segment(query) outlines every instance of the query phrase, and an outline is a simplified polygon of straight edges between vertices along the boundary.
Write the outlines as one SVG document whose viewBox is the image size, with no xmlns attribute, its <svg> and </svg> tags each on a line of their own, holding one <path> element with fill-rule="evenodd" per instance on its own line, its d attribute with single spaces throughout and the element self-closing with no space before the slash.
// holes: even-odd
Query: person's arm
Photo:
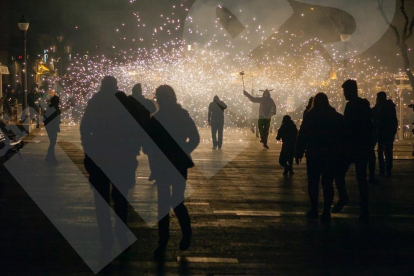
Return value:
<svg viewBox="0 0 414 276">
<path fill-rule="evenodd" d="M 397 133 L 398 129 L 398 121 L 396 113 L 396 109 L 395 104 L 392 108 L 392 117 L 391 117 L 393 121 L 393 132 L 396 133 Z"/>
<path fill-rule="evenodd" d="M 366 103 L 366 109 L 367 123 L 369 128 L 371 132 L 374 130 L 373 117 L 373 115 L 372 110 L 371 110 L 369 101 L 365 99 Z"/>
<path fill-rule="evenodd" d="M 90 147 L 91 143 L 91 137 L 93 132 L 92 128 L 93 124 L 93 115 L 91 109 L 93 106 L 92 100 L 93 99 L 89 100 L 88 105 L 85 110 L 80 125 L 80 130 L 81 142 L 84 150 L 87 155 L 87 151 Z"/>
<path fill-rule="evenodd" d="M 252 102 L 256 103 L 260 103 L 262 99 L 263 98 L 259 98 L 251 96 L 247 91 L 244 91 L 244 95 Z"/>
<path fill-rule="evenodd" d="M 189 154 L 195 150 L 199 144 L 200 142 L 200 136 L 197 128 L 194 122 L 190 116 L 188 116 L 188 121 L 187 119 L 186 126 L 187 136 L 188 140 L 185 145 L 185 152 Z"/>
<path fill-rule="evenodd" d="M 148 110 L 150 113 L 151 114 L 155 113 L 156 111 L 156 107 L 153 101 L 149 99 L 147 99 L 148 106 Z"/>
<path fill-rule="evenodd" d="M 307 148 L 308 132 L 309 127 L 308 124 L 308 120 L 309 119 L 305 118 L 300 128 L 299 133 L 297 140 L 295 152 L 295 159 L 297 164 L 299 164 L 299 163 L 303 157 L 306 149 Z"/>
<path fill-rule="evenodd" d="M 273 99 L 271 99 L 272 103 L 271 115 L 273 116 L 276 115 L 276 105 Z"/>
<path fill-rule="evenodd" d="M 212 106 L 210 103 L 208 110 L 208 123 L 210 124 L 211 123 L 212 111 Z"/>
<path fill-rule="evenodd" d="M 225 108 L 226 110 L 228 106 L 222 101 L 218 101 L 217 104 L 224 110 Z"/>
<path fill-rule="evenodd" d="M 60 122 L 60 110 L 52 106 L 49 106 L 46 110 L 45 114 L 44 115 L 44 121 L 43 121 L 45 126 L 52 122 L 54 120 L 59 120 Z"/>
<path fill-rule="evenodd" d="M 350 107 L 349 102 L 348 102 L 345 107 L 344 112 L 344 119 L 345 125 L 349 132 L 351 130 L 350 119 Z"/>
<path fill-rule="evenodd" d="M 283 124 L 279 129 L 277 135 L 276 140 L 281 140 L 283 136 Z"/>
</svg>

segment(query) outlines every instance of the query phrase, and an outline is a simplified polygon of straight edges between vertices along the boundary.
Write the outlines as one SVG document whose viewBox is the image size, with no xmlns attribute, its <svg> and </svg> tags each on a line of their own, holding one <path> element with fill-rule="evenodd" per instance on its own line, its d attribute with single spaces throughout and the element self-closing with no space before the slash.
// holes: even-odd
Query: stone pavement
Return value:
<svg viewBox="0 0 414 276">
<path fill-rule="evenodd" d="M 306 185 L 306 171 L 304 163 L 295 168 L 295 176 L 283 177 L 281 168 L 278 164 L 280 144 L 276 143 L 274 133 L 270 138 L 270 150 L 263 149 L 254 135 L 246 130 L 232 128 L 225 131 L 225 141 L 222 151 L 212 151 L 209 130 L 200 128 L 202 143 L 193 155 L 196 167 L 190 170 L 188 183 L 190 187 L 186 201 L 193 222 L 194 241 L 189 251 L 179 252 L 180 232 L 176 218 L 172 217 L 172 233 L 165 263 L 157 264 L 152 260 L 152 253 L 157 243 L 157 229 L 146 224 L 154 218 L 156 210 L 156 198 L 155 187 L 147 181 L 149 170 L 145 154 L 140 156 L 136 187 L 132 192 L 134 206 L 143 206 L 135 211 L 131 207 L 129 227 L 137 239 L 130 253 L 121 255 L 109 264 L 99 275 L 340 275 L 412 275 L 414 270 L 414 200 L 412 143 L 404 141 L 396 146 L 394 175 L 392 179 L 381 179 L 381 185 L 371 187 L 371 207 L 372 219 L 368 225 L 361 225 L 358 221 L 358 192 L 353 169 L 346 175 L 351 202 L 341 214 L 334 215 L 330 227 L 306 220 L 304 214 L 309 206 Z M 28 144 L 22 153 L 27 165 L 18 176 L 1 166 L 1 182 L 5 185 L 0 204 L 0 275 L 93 275 L 90 269 L 62 235 L 41 210 L 57 203 L 78 216 L 86 233 L 94 218 L 93 202 L 89 201 L 91 193 L 86 178 L 87 174 L 82 164 L 83 154 L 79 139 L 79 126 L 63 126 L 58 138 L 57 158 L 61 161 L 55 168 L 58 185 L 54 188 L 58 198 L 45 198 L 42 206 L 37 206 L 27 193 L 38 191 L 44 178 L 43 159 L 47 149 L 48 142 L 44 128 L 27 137 Z M 25 181 L 30 184 L 32 179 L 36 185 L 18 185 Z M 53 210 L 55 218 L 59 218 L 59 210 Z M 77 247 L 91 246 L 89 241 Z M 71 225 L 72 221 L 65 221 L 66 225 Z"/>
</svg>

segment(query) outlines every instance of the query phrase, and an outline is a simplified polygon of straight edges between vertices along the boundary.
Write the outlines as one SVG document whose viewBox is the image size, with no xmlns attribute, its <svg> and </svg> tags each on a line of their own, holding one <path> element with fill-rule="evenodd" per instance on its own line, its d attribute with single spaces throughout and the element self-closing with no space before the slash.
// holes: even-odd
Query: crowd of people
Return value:
<svg viewBox="0 0 414 276">
<path fill-rule="evenodd" d="M 303 116 L 303 121 L 298 132 L 295 124 L 288 115 L 284 116 L 282 124 L 278 131 L 276 139 L 283 142 L 279 160 L 280 165 L 284 167 L 284 175 L 293 174 L 293 159 L 298 165 L 306 153 L 306 161 L 308 180 L 308 193 L 310 198 L 311 208 L 307 214 L 308 219 L 315 219 L 319 218 L 318 205 L 319 185 L 320 181 L 323 189 L 324 206 L 321 218 L 321 222 L 331 222 L 331 212 L 338 213 L 349 201 L 346 189 L 345 176 L 351 164 L 355 164 L 356 178 L 359 186 L 361 211 L 360 220 L 366 222 L 369 218 L 369 183 L 378 184 L 375 174 L 376 161 L 375 147 L 378 143 L 378 156 L 380 175 L 392 176 L 393 156 L 393 144 L 398 126 L 395 105 L 383 91 L 378 93 L 375 106 L 371 109 L 369 101 L 358 96 L 358 88 L 355 80 L 346 80 L 342 86 L 347 103 L 343 115 L 337 112 L 330 104 L 326 94 L 320 93 L 310 99 Z M 249 99 L 260 103 L 259 126 L 262 119 L 270 120 L 272 112 L 265 112 L 274 108 L 265 90 L 262 98 L 253 98 L 248 93 L 244 92 Z M 261 123 L 266 127 L 260 132 L 262 141 L 267 147 L 268 125 Z M 339 200 L 332 208 L 334 193 L 333 184 L 334 180 L 338 191 Z M 367 179 L 368 163 L 369 165 L 369 179 Z"/>
<path fill-rule="evenodd" d="M 151 173 L 149 180 L 155 180 L 158 193 L 158 218 L 159 244 L 153 255 L 158 259 L 163 259 L 169 239 L 169 210 L 173 209 L 178 219 L 183 236 L 179 246 L 182 251 L 190 247 L 192 233 L 190 216 L 184 204 L 184 196 L 188 169 L 194 166 L 191 155 L 200 142 L 200 137 L 196 126 L 189 113 L 178 104 L 176 95 L 172 87 L 164 84 L 156 89 L 154 101 L 144 98 L 140 84 L 135 85 L 130 97 L 118 89 L 115 77 L 107 76 L 102 81 L 100 90 L 89 101 L 80 125 L 81 139 L 85 154 L 84 165 L 89 174 L 89 179 L 94 191 L 98 222 L 103 252 L 110 252 L 114 244 L 115 236 L 121 245 L 127 243 L 126 231 L 120 225 L 127 224 L 128 210 L 128 192 L 135 184 L 138 162 L 136 157 L 142 152 L 148 156 Z M 298 165 L 305 155 L 308 180 L 308 191 L 311 207 L 307 214 L 308 219 L 319 219 L 318 205 L 319 183 L 322 184 L 324 203 L 320 218 L 322 222 L 329 223 L 331 219 L 331 212 L 338 213 L 349 203 L 346 187 L 345 177 L 351 164 L 355 165 L 356 179 L 359 186 L 361 214 L 359 219 L 365 223 L 369 218 L 369 183 L 378 184 L 375 174 L 375 147 L 378 143 L 378 155 L 380 174 L 392 177 L 392 154 L 394 137 L 397 131 L 398 124 L 394 105 L 384 92 L 378 92 L 376 105 L 371 109 L 369 101 L 359 97 L 356 80 L 347 80 L 342 86 L 347 102 L 344 115 L 337 112 L 330 104 L 326 94 L 320 93 L 311 98 L 303 114 L 303 120 L 299 130 L 289 115 L 284 116 L 276 138 L 283 142 L 279 160 L 280 165 L 284 167 L 283 175 L 293 175 L 294 160 Z M 261 143 L 268 150 L 269 127 L 271 119 L 276 113 L 276 106 L 270 95 L 269 90 L 265 90 L 262 97 L 254 97 L 244 90 L 244 94 L 251 102 L 260 104 L 258 124 L 260 132 Z M 59 97 L 53 96 L 45 112 L 44 122 L 50 141 L 46 162 L 57 162 L 54 151 L 60 120 Z M 213 150 L 222 148 L 223 140 L 224 112 L 228 105 L 215 96 L 208 109 L 208 122 L 211 127 Z M 118 216 L 113 235 L 108 202 L 112 199 Z M 334 181 L 338 192 L 339 200 L 333 207 L 334 191 Z"/>
</svg>

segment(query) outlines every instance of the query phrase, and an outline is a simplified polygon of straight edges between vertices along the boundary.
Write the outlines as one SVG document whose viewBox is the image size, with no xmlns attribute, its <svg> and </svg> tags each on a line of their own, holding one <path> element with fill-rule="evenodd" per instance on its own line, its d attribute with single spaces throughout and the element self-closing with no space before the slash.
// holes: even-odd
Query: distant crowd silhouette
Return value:
<svg viewBox="0 0 414 276">
<path fill-rule="evenodd" d="M 148 156 L 150 171 L 149 181 L 155 180 L 158 194 L 158 224 L 159 242 L 153 256 L 158 260 L 164 259 L 169 237 L 169 217 L 170 207 L 174 210 L 181 228 L 182 239 L 179 245 L 180 251 L 190 248 L 192 237 L 191 220 L 184 201 L 188 168 L 195 166 L 190 156 L 200 143 L 200 137 L 197 127 L 187 111 L 178 104 L 176 95 L 172 87 L 163 84 L 156 89 L 154 101 L 145 98 L 142 93 L 141 84 L 134 85 L 131 97 L 118 90 L 117 81 L 113 76 L 107 76 L 102 79 L 100 91 L 89 100 L 80 126 L 81 140 L 85 154 L 84 165 L 89 174 L 89 180 L 94 190 L 97 220 L 103 252 L 110 252 L 114 246 L 115 237 L 122 246 L 128 244 L 125 228 L 120 226 L 128 223 L 128 195 L 130 190 L 136 183 L 137 157 L 141 151 Z M 378 160 L 381 175 L 392 176 L 393 141 L 398 125 L 394 103 L 388 99 L 385 92 L 378 92 L 375 107 L 371 109 L 369 101 L 358 96 L 358 89 L 356 80 L 346 80 L 342 86 L 347 102 L 343 116 L 330 105 L 327 95 L 321 92 L 309 99 L 299 131 L 289 115 L 284 116 L 276 138 L 283 142 L 279 160 L 280 165 L 284 167 L 283 176 L 293 175 L 294 160 L 298 165 L 305 155 L 308 180 L 308 191 L 311 207 L 306 216 L 310 219 L 319 219 L 318 200 L 320 181 L 323 189 L 324 206 L 320 218 L 323 223 L 331 222 L 331 212 L 338 214 L 349 202 L 346 186 L 345 177 L 351 164 L 355 165 L 356 178 L 359 187 L 360 201 L 360 221 L 367 222 L 369 218 L 369 183 L 378 184 L 375 174 L 375 147 L 378 143 Z M 276 107 L 269 90 L 265 90 L 262 97 L 254 97 L 244 90 L 244 94 L 251 102 L 260 104 L 258 123 L 261 141 L 267 150 L 271 118 L 276 114 Z M 54 151 L 60 123 L 59 97 L 53 96 L 45 112 L 44 123 L 50 142 L 46 162 L 57 163 Z M 228 105 L 215 96 L 208 109 L 208 122 L 211 127 L 213 150 L 222 148 L 223 144 L 224 112 Z M 117 218 L 114 229 L 112 228 L 109 205 L 112 197 Z M 332 207 L 334 196 L 334 180 L 338 193 L 339 201 Z"/>
<path fill-rule="evenodd" d="M 319 215 L 318 206 L 319 182 L 321 182 L 323 190 L 324 204 L 321 221 L 329 223 L 331 219 L 331 212 L 338 213 L 349 201 L 346 189 L 345 176 L 351 164 L 355 164 L 356 179 L 358 183 L 360 196 L 360 214 L 359 219 L 363 222 L 369 221 L 369 183 L 378 184 L 378 180 L 375 177 L 375 146 L 378 141 L 378 158 L 380 165 L 380 174 L 384 175 L 386 169 L 387 177 L 391 177 L 393 144 L 398 125 L 395 106 L 391 100 L 387 100 L 386 93 L 382 91 L 377 94 L 377 101 L 375 107 L 371 110 L 369 101 L 358 96 L 358 89 L 356 80 L 348 80 L 343 83 L 344 96 L 347 102 L 343 116 L 330 106 L 327 95 L 319 92 L 315 97 L 311 98 L 303 116 L 303 121 L 299 131 L 294 155 L 297 164 L 299 164 L 305 153 L 308 179 L 308 191 L 312 208 L 307 213 L 308 219 L 317 219 Z M 337 186 L 339 201 L 332 207 L 334 195 L 333 180 Z M 368 163 L 370 163 L 370 174 L 369 181 L 367 178 Z M 384 150 L 387 162 L 384 166 Z"/>
<path fill-rule="evenodd" d="M 375 168 L 376 164 L 375 147 L 378 143 L 378 156 L 380 175 L 392 176 L 393 144 L 398 126 L 395 104 L 387 97 L 386 93 L 382 91 L 377 94 L 376 104 L 371 110 L 369 100 L 358 97 L 358 87 L 356 81 L 351 79 L 344 82 L 342 86 L 345 98 L 347 102 L 343 116 L 330 106 L 328 96 L 322 92 L 310 98 L 303 115 L 303 120 L 299 131 L 289 115 L 284 116 L 276 138 L 283 142 L 279 160 L 280 165 L 284 167 L 283 175 L 293 175 L 293 159 L 299 164 L 305 154 L 308 179 L 308 193 L 310 198 L 311 208 L 307 213 L 308 219 L 318 219 L 319 215 L 318 208 L 319 182 L 323 185 L 324 206 L 320 221 L 329 223 L 331 219 L 331 212 L 336 213 L 340 212 L 349 202 L 346 186 L 345 177 L 351 164 L 355 164 L 356 178 L 359 186 L 360 200 L 360 220 L 366 222 L 369 218 L 369 183 L 376 184 L 380 183 L 375 176 Z M 261 142 L 265 148 L 269 148 L 267 144 L 271 117 L 276 114 L 276 106 L 270 96 L 269 90 L 265 90 L 262 97 L 253 97 L 244 90 L 244 94 L 251 102 L 260 103 L 258 124 L 259 126 Z M 339 200 L 332 208 L 334 193 L 333 184 L 334 180 L 338 191 Z M 369 179 L 366 178 L 369 163 Z"/>
</svg>

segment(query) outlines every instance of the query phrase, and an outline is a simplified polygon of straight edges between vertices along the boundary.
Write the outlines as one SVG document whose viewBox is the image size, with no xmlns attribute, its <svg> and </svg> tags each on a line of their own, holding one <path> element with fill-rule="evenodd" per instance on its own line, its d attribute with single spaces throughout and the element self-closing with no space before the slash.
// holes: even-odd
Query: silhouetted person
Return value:
<svg viewBox="0 0 414 276">
<path fill-rule="evenodd" d="M 190 156 L 191 152 L 195 150 L 201 140 L 196 126 L 189 113 L 178 104 L 175 92 L 169 85 L 164 85 L 157 88 L 156 95 L 159 109 L 151 119 L 149 133 L 154 145 L 147 150 L 148 154 L 152 156 L 154 163 L 152 167 L 152 173 L 157 185 L 158 195 L 158 220 L 159 242 L 158 247 L 154 252 L 154 258 L 159 259 L 164 258 L 165 252 L 169 238 L 169 213 L 172 207 L 178 219 L 183 237 L 180 243 L 180 250 L 185 250 L 189 248 L 192 236 L 191 223 L 188 211 L 184 204 L 184 194 L 186 186 L 187 170 L 194 166 Z"/>
<path fill-rule="evenodd" d="M 369 174 L 369 183 L 372 184 L 379 184 L 379 180 L 375 177 L 376 161 L 375 146 L 377 145 L 378 141 L 378 117 L 377 119 L 379 105 L 378 104 L 378 97 L 377 97 L 375 106 L 370 110 L 372 110 L 373 126 L 372 139 L 372 143 L 369 156 L 369 164 L 368 168 Z"/>
<path fill-rule="evenodd" d="M 294 174 L 293 169 L 293 163 L 295 147 L 297 139 L 298 131 L 296 126 L 289 115 L 283 117 L 282 124 L 278 131 L 276 139 L 278 140 L 282 140 L 283 144 L 282 145 L 282 149 L 280 154 L 279 161 L 280 165 L 285 168 L 283 174 L 284 175 L 288 174 L 292 175 Z"/>
<path fill-rule="evenodd" d="M 30 109 L 30 119 L 33 119 L 33 117 L 36 121 L 36 127 L 39 128 L 39 119 L 40 121 L 39 114 L 39 108 L 36 102 L 37 102 L 38 98 L 37 87 L 33 87 L 35 88 L 31 89 L 27 96 L 27 99 L 28 105 Z"/>
<path fill-rule="evenodd" d="M 80 126 L 81 139 L 85 154 L 84 164 L 89 174 L 89 180 L 94 189 L 95 203 L 97 220 L 99 228 L 103 254 L 109 254 L 114 246 L 114 238 L 110 214 L 109 204 L 112 195 L 115 211 L 118 216 L 115 223 L 115 234 L 120 245 L 125 248 L 128 244 L 125 229 L 122 224 L 127 225 L 128 209 L 128 192 L 136 183 L 137 156 L 141 147 L 141 137 L 144 131 L 138 123 L 149 122 L 149 112 L 141 105 L 143 119 L 132 114 L 131 102 L 124 92 L 118 92 L 117 81 L 113 76 L 107 76 L 102 79 L 100 91 L 93 96 L 89 101 Z"/>
<path fill-rule="evenodd" d="M 58 96 L 53 96 L 50 101 L 50 103 L 47 107 L 44 116 L 43 122 L 50 142 L 47 153 L 46 158 L 46 162 L 57 164 L 58 162 L 55 155 L 55 147 L 57 140 L 58 132 L 60 132 L 61 117 L 61 113 L 59 105 L 59 101 L 60 101 Z"/>
<path fill-rule="evenodd" d="M 346 174 L 349 168 L 349 159 L 346 155 L 343 159 L 337 160 L 337 164 L 338 166 L 334 177 L 335 183 L 336 189 L 337 187 L 338 195 L 339 199 L 332 209 L 332 213 L 339 213 L 343 208 L 345 206 L 349 203 L 349 199 L 346 188 L 346 179 L 345 181 Z M 309 100 L 307 105 L 303 114 L 303 118 L 305 118 L 306 114 L 313 109 L 313 101 L 314 97 L 311 97 Z"/>
<path fill-rule="evenodd" d="M 386 172 L 387 177 L 391 177 L 392 173 L 393 161 L 393 145 L 395 136 L 397 132 L 398 122 L 396 112 L 396 107 L 392 100 L 388 99 L 387 101 L 387 96 L 385 92 L 382 91 L 377 94 L 377 102 L 375 111 L 374 115 L 376 123 L 376 129 L 378 140 L 378 158 L 380 171 L 380 175 L 384 175 Z M 385 156 L 385 162 L 384 159 L 384 154 Z"/>
<path fill-rule="evenodd" d="M 372 146 L 372 134 L 373 130 L 372 113 L 369 101 L 358 97 L 358 90 L 356 80 L 346 80 L 342 86 L 345 98 L 348 102 L 346 105 L 344 113 L 345 122 L 350 135 L 350 144 L 351 162 L 355 164 L 356 177 L 358 182 L 361 202 L 361 208 L 360 221 L 367 221 L 369 217 L 368 207 L 369 195 L 369 188 L 367 178 L 367 169 L 370 151 Z"/>
<path fill-rule="evenodd" d="M 132 89 L 132 95 L 131 99 L 134 105 L 135 101 L 137 101 L 148 110 L 150 114 L 152 114 L 156 112 L 156 107 L 153 101 L 144 97 L 142 93 L 142 88 L 140 83 L 137 83 Z"/>
<path fill-rule="evenodd" d="M 258 126 L 261 139 L 260 143 L 261 142 L 265 148 L 269 149 L 268 144 L 267 146 L 270 125 L 272 116 L 276 115 L 276 106 L 273 100 L 270 95 L 270 91 L 266 89 L 263 93 L 263 97 L 254 97 L 250 95 L 247 91 L 244 91 L 244 95 L 251 101 L 255 103 L 260 103 L 259 112 Z"/>
<path fill-rule="evenodd" d="M 227 106 L 224 102 L 220 100 L 218 96 L 216 95 L 213 100 L 214 101 L 210 103 L 208 110 L 208 122 L 211 127 L 212 138 L 213 142 L 213 147 L 214 151 L 217 147 L 221 150 L 223 141 L 224 118 L 224 111 L 227 107 Z"/>
<path fill-rule="evenodd" d="M 151 114 L 155 113 L 156 111 L 156 106 L 152 100 L 148 99 L 145 98 L 142 93 L 142 87 L 140 83 L 137 83 L 132 89 L 132 95 L 128 97 L 130 101 L 130 105 L 131 113 L 134 117 L 138 116 L 139 117 L 134 119 L 139 120 L 137 121 L 141 120 L 142 116 L 142 106 L 144 106 L 147 111 Z M 144 135 L 141 137 L 144 153 L 145 151 L 145 146 L 147 143 L 146 139 L 148 139 L 148 136 Z M 148 156 L 149 166 L 151 171 L 151 169 L 153 164 L 153 159 L 152 161 L 151 156 Z M 152 174 L 150 174 L 149 178 L 149 182 L 154 180 Z"/>
<path fill-rule="evenodd" d="M 329 105 L 329 101 L 325 93 L 318 93 L 315 97 L 313 103 L 313 107 L 306 115 L 300 129 L 295 154 L 296 162 L 299 163 L 306 151 L 306 160 L 308 180 L 308 191 L 311 204 L 311 208 L 307 215 L 309 219 L 318 219 L 318 205 L 319 183 L 321 178 L 324 197 L 324 209 L 321 217 L 321 221 L 326 222 L 330 222 L 331 218 L 331 207 L 334 195 L 333 183 L 335 176 L 340 168 L 339 164 L 344 161 L 346 148 L 344 146 L 344 142 L 346 133 L 344 119 L 342 115 L 335 111 L 335 109 Z"/>
<path fill-rule="evenodd" d="M 14 88 L 10 88 L 7 93 L 7 100 L 10 106 L 11 105 L 15 105 L 17 102 L 17 96 Z"/>
</svg>

